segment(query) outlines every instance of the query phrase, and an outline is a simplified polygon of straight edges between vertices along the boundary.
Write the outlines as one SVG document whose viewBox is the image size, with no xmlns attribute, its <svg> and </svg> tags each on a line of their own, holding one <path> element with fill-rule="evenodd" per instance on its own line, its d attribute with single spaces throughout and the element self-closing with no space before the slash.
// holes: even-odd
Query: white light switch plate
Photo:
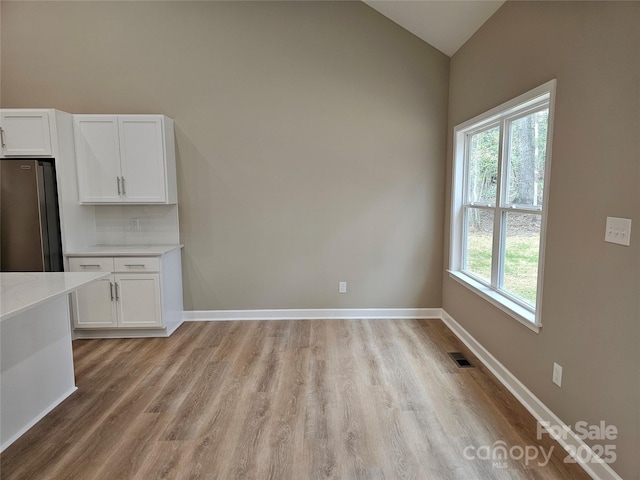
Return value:
<svg viewBox="0 0 640 480">
<path fill-rule="evenodd" d="M 605 239 L 606 242 L 614 243 L 622 245 L 629 246 L 630 244 L 631 223 L 631 219 L 612 217 L 607 217 Z"/>
</svg>

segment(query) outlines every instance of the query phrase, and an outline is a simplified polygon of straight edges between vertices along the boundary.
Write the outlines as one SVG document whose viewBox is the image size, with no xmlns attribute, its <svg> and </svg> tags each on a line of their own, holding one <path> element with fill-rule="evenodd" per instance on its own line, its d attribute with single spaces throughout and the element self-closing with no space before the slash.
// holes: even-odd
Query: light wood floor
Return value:
<svg viewBox="0 0 640 480">
<path fill-rule="evenodd" d="M 69 479 L 80 480 L 153 479 L 360 479 L 364 480 L 397 479 L 580 479 L 588 477 L 578 466 L 564 463 L 563 450 L 546 435 L 541 442 L 536 439 L 536 422 L 516 400 L 473 358 L 440 321 L 373 320 L 369 321 L 285 321 L 186 323 L 169 339 L 79 340 L 74 342 L 78 390 L 1 455 L 1 479 Z M 538 461 L 506 460 L 506 469 L 492 464 L 491 460 L 465 459 L 483 445 L 489 447 L 502 440 L 507 448 L 529 445 L 555 449 L 549 465 L 539 468 Z M 447 355 L 448 351 L 465 351 L 477 368 L 459 369 Z"/>
</svg>

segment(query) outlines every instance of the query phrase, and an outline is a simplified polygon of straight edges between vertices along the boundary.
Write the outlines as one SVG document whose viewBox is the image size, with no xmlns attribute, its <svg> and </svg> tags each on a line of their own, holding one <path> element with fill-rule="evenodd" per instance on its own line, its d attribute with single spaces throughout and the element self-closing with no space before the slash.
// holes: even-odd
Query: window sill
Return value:
<svg viewBox="0 0 640 480">
<path fill-rule="evenodd" d="M 458 271 L 454 271 L 448 270 L 449 276 L 481 297 L 534 332 L 539 333 L 541 329 L 541 325 L 536 323 L 536 314 L 530 311 L 521 306 L 492 289 L 476 281 L 470 277 Z"/>
</svg>

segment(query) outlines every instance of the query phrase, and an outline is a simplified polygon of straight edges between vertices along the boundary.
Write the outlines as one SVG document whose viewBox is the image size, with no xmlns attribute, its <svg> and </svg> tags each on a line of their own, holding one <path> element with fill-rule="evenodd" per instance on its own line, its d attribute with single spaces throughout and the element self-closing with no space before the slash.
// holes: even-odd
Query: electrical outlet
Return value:
<svg viewBox="0 0 640 480">
<path fill-rule="evenodd" d="M 557 385 L 559 387 L 561 387 L 562 379 L 562 367 L 556 363 L 554 361 L 553 370 L 553 374 L 552 379 L 553 383 Z"/>
<path fill-rule="evenodd" d="M 606 225 L 605 240 L 607 242 L 628 246 L 630 245 L 631 219 L 612 217 L 607 217 Z"/>
<path fill-rule="evenodd" d="M 140 232 L 140 219 L 138 218 L 131 218 L 130 221 L 130 227 L 132 231 L 136 232 Z"/>
<path fill-rule="evenodd" d="M 346 293 L 347 291 L 347 282 L 342 281 L 340 282 L 339 283 L 339 293 Z"/>
</svg>

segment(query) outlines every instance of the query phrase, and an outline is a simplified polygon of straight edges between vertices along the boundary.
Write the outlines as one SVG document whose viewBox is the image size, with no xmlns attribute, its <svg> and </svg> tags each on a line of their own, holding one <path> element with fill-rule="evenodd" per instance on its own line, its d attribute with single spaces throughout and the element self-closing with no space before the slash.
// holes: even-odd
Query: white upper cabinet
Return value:
<svg viewBox="0 0 640 480">
<path fill-rule="evenodd" d="M 83 116 L 74 115 L 74 133 L 76 149 L 76 159 L 79 193 L 81 203 L 121 203 L 122 199 L 120 183 L 121 171 L 120 151 L 117 118 L 113 116 Z"/>
<path fill-rule="evenodd" d="M 165 160 L 162 122 L 159 117 L 151 116 L 122 116 L 117 118 L 120 137 L 120 144 L 122 175 L 122 191 L 128 202 L 145 203 L 165 202 L 166 198 Z"/>
<path fill-rule="evenodd" d="M 48 110 L 3 110 L 0 114 L 0 131 L 1 149 L 0 156 L 4 157 L 27 156 L 40 156 L 47 157 L 52 155 L 50 124 Z"/>
<path fill-rule="evenodd" d="M 107 203 L 150 204 L 169 204 L 177 202 L 173 121 L 163 115 L 74 115 L 74 128 L 80 203 L 91 204 Z"/>
</svg>

